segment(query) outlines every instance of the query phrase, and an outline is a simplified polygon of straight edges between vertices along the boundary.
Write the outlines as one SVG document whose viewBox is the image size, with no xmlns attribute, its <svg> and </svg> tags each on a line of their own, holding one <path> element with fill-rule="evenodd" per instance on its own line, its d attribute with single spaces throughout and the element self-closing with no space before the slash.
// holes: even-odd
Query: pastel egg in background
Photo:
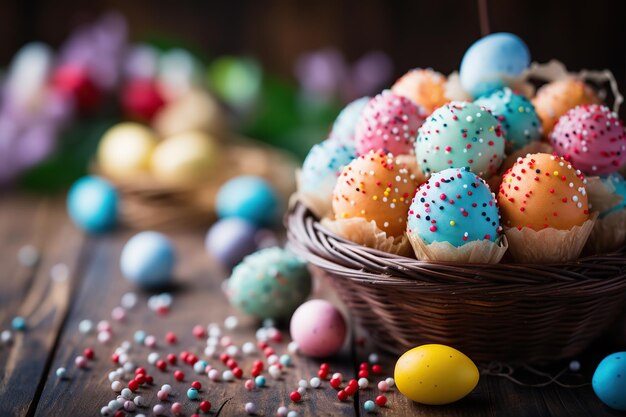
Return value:
<svg viewBox="0 0 626 417">
<path fill-rule="evenodd" d="M 95 176 L 87 176 L 80 179 L 74 183 L 69 191 L 67 199 L 67 205 L 68 213 L 71 219 L 77 226 L 86 231 L 92 233 L 99 233 L 111 229 L 118 222 L 118 208 L 119 200 L 117 192 L 113 186 L 107 181 L 102 178 Z"/>
<path fill-rule="evenodd" d="M 176 263 L 176 255 L 174 247 L 170 240 L 164 234 L 153 231 L 144 231 L 133 236 L 124 246 L 120 259 L 120 266 L 122 273 L 126 279 L 135 284 L 145 288 L 154 288 L 161 287 L 171 282 L 173 278 L 172 274 Z"/>
</svg>

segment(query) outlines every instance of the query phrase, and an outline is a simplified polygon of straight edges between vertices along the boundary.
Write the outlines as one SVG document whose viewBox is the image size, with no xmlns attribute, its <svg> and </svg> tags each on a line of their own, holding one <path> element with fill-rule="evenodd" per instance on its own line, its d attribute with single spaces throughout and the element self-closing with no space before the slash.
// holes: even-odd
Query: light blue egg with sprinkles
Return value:
<svg viewBox="0 0 626 417">
<path fill-rule="evenodd" d="M 354 144 L 354 139 L 356 126 L 364 109 L 370 101 L 371 97 L 366 96 L 355 100 L 348 104 L 339 114 L 335 120 L 331 131 L 330 138 L 342 144 L 349 146 Z"/>
<path fill-rule="evenodd" d="M 269 183 L 263 178 L 254 176 L 239 176 L 231 179 L 221 186 L 216 197 L 216 210 L 219 217 L 224 218 L 235 217 L 250 221 L 258 226 L 270 226 L 275 224 L 279 219 L 279 199 L 277 193 Z"/>
<path fill-rule="evenodd" d="M 120 259 L 120 267 L 123 275 L 131 282 L 145 288 L 154 288 L 163 286 L 167 284 L 171 281 L 176 259 L 174 247 L 168 238 L 164 235 L 158 232 L 152 231 L 147 231 L 136 234 L 124 246 Z"/>
<path fill-rule="evenodd" d="M 75 182 L 70 189 L 67 199 L 67 207 L 68 213 L 73 223 L 82 229 L 90 233 L 100 233 L 109 230 L 117 223 L 118 217 L 118 195 L 116 189 L 107 181 L 102 178 L 95 176 L 86 176 Z"/>
<path fill-rule="evenodd" d="M 415 151 L 418 163 L 424 174 L 429 175 L 450 168 L 469 167 L 471 171 L 477 174 L 483 178 L 487 178 L 496 173 L 504 158 L 505 141 L 500 122 L 485 108 L 477 104 L 468 102 L 450 102 L 434 111 L 420 128 L 415 145 Z"/>
<path fill-rule="evenodd" d="M 490 110 L 495 117 L 501 122 L 505 134 L 506 146 L 507 151 L 512 151 L 520 149 L 532 142 L 541 139 L 542 135 L 542 126 L 538 116 L 532 103 L 522 95 L 514 93 L 510 88 L 506 87 L 474 101 L 477 104 L 483 106 Z"/>
<path fill-rule="evenodd" d="M 354 145 L 345 145 L 337 141 L 328 139 L 318 144 L 314 145 L 308 154 L 304 161 L 300 175 L 300 191 L 306 193 L 313 193 L 319 197 L 323 201 L 331 201 L 332 195 L 337 179 L 343 168 L 356 158 L 356 149 Z"/>
<path fill-rule="evenodd" d="M 238 265 L 234 268 L 226 286 L 228 299 L 232 305 L 247 314 L 260 319 L 281 319 L 288 318 L 295 310 L 309 295 L 311 288 L 311 278 L 305 262 L 288 251 L 277 247 L 270 247 L 254 253 L 248 256 Z"/>
<path fill-rule="evenodd" d="M 485 181 L 466 168 L 454 168 L 442 171 L 432 175 L 429 180 L 418 188 L 410 206 L 407 225 L 407 234 L 421 238 L 427 245 L 436 242 L 448 242 L 454 246 L 459 247 L 469 242 L 481 240 L 495 241 L 501 229 L 498 209 L 495 198 Z"/>
<path fill-rule="evenodd" d="M 626 411 L 626 395 L 623 394 L 626 392 L 626 352 L 617 352 L 607 356 L 600 362 L 593 375 L 592 380 L 592 386 L 595 393 L 601 401 L 609 407 L 617 410 Z"/>
<path fill-rule="evenodd" d="M 480 39 L 470 46 L 464 55 L 460 67 L 460 81 L 464 90 L 475 98 L 485 95 L 510 84 L 511 80 L 518 78 L 530 63 L 530 53 L 526 44 L 516 35 L 504 32 L 491 34 Z"/>
<path fill-rule="evenodd" d="M 599 215 L 600 218 L 604 218 L 609 215 L 620 211 L 626 209 L 626 181 L 622 175 L 618 173 L 613 173 L 606 176 L 600 177 L 601 182 L 617 196 L 621 197 L 621 201 L 609 208 L 602 211 Z"/>
</svg>

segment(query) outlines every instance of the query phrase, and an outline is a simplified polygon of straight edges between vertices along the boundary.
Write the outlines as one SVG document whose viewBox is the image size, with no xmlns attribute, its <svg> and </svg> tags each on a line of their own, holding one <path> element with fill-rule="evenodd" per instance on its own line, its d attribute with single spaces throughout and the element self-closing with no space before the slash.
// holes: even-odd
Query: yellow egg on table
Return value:
<svg viewBox="0 0 626 417">
<path fill-rule="evenodd" d="M 124 122 L 116 125 L 107 130 L 100 141 L 97 153 L 97 158 L 100 168 L 107 174 L 118 178 L 148 170 L 152 154 L 158 142 L 157 138 L 151 129 L 138 123 L 128 122 Z"/>
<path fill-rule="evenodd" d="M 166 139 L 159 144 L 152 155 L 151 166 L 153 174 L 164 183 L 182 185 L 194 183 L 207 177 L 215 166 L 218 149 L 214 138 L 202 132 L 195 131 L 177 134 Z"/>
<path fill-rule="evenodd" d="M 394 376 L 397 388 L 403 395 L 415 402 L 432 405 L 440 405 L 454 402 L 466 396 L 476 387 L 479 379 L 479 372 L 475 364 L 468 357 L 458 350 L 444 345 L 434 344 L 427 344 L 412 349 L 404 353 L 398 360 L 395 367 Z"/>
</svg>

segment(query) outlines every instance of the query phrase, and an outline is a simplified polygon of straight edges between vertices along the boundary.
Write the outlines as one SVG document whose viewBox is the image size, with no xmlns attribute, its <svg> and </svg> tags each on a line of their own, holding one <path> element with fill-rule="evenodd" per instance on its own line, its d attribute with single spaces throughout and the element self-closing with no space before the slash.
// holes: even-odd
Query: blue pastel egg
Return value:
<svg viewBox="0 0 626 417">
<path fill-rule="evenodd" d="M 309 295 L 311 288 L 311 278 L 305 262 L 300 259 L 290 252 L 278 247 L 271 247 L 256 252 L 244 258 L 242 262 L 234 268 L 227 284 L 227 294 L 231 304 L 247 314 L 262 319 L 270 318 L 275 319 L 288 318 L 295 310 Z"/>
<path fill-rule="evenodd" d="M 495 241 L 501 229 L 498 210 L 494 195 L 484 181 L 466 168 L 451 168 L 434 174 L 423 184 L 418 188 L 410 206 L 407 225 L 408 233 L 418 237 L 428 244 L 435 242 L 448 242 L 454 246 L 458 247 L 475 240 L 484 240 Z"/>
<path fill-rule="evenodd" d="M 527 145 L 531 142 L 540 139 L 542 135 L 542 126 L 538 116 L 532 103 L 522 95 L 514 93 L 510 88 L 506 87 L 490 94 L 477 99 L 475 103 L 489 109 L 492 113 L 502 124 L 502 128 L 505 132 L 506 148 L 510 151 L 520 149 Z"/>
<path fill-rule="evenodd" d="M 332 127 L 330 138 L 339 142 L 345 145 L 350 145 L 354 144 L 354 138 L 356 127 L 362 112 L 369 102 L 371 98 L 366 96 L 355 100 L 348 104 L 338 115 Z"/>
<path fill-rule="evenodd" d="M 267 181 L 259 177 L 251 176 L 240 176 L 227 181 L 219 190 L 216 197 L 216 209 L 218 216 L 222 218 L 235 217 L 247 220 L 259 226 L 273 225 L 278 221 L 279 213 L 279 200 L 275 191 Z"/>
<path fill-rule="evenodd" d="M 622 198 L 622 200 L 618 203 L 612 207 L 601 212 L 599 216 L 600 218 L 604 218 L 610 214 L 626 209 L 626 181 L 622 175 L 618 173 L 612 173 L 612 174 L 605 176 L 600 177 L 601 182 L 609 189 L 613 190 L 614 194 Z"/>
<path fill-rule="evenodd" d="M 626 374 L 626 352 L 616 352 L 605 357 L 599 364 L 594 373 L 592 380 L 592 386 L 595 393 L 602 402 L 611 408 L 623 411 L 626 411 Z"/>
<path fill-rule="evenodd" d="M 496 33 L 484 37 L 472 44 L 463 57 L 460 68 L 460 79 L 463 89 L 475 98 L 484 95 L 508 85 L 511 79 L 517 78 L 530 64 L 530 52 L 525 43 L 516 35 L 509 33 Z"/>
<path fill-rule="evenodd" d="M 337 141 L 331 139 L 327 139 L 319 144 L 314 145 L 305 159 L 302 169 L 300 179 L 300 190 L 306 193 L 315 193 L 327 201 L 331 201 L 332 193 L 338 177 L 344 167 L 350 163 L 356 156 L 356 149 L 353 145 L 345 145 Z"/>
<path fill-rule="evenodd" d="M 255 240 L 255 235 L 258 229 L 255 225 L 246 220 L 236 217 L 219 219 L 209 230 L 206 236 L 205 245 L 207 252 L 221 263 L 225 267 L 229 269 L 233 267 L 245 257 L 255 251 L 257 247 Z"/>
<path fill-rule="evenodd" d="M 96 176 L 87 176 L 80 179 L 73 184 L 68 194 L 67 201 L 67 207 L 70 218 L 77 226 L 86 231 L 92 233 L 99 233 L 110 229 L 117 223 L 118 215 L 118 195 L 115 189 L 108 181 Z"/>
<path fill-rule="evenodd" d="M 149 288 L 159 287 L 167 284 L 171 281 L 176 258 L 174 247 L 168 238 L 163 234 L 153 231 L 146 231 L 137 234 L 130 239 L 123 248 L 120 260 L 120 267 L 123 275 L 130 281 L 142 287 Z"/>
</svg>

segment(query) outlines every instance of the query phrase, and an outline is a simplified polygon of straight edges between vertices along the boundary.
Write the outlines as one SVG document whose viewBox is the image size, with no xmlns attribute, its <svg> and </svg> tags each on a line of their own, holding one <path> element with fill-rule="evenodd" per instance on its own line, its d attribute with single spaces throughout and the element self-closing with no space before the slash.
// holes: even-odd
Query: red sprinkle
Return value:
<svg viewBox="0 0 626 417">
<path fill-rule="evenodd" d="M 177 359 L 176 355 L 169 353 L 166 358 L 169 363 L 173 365 L 175 365 L 177 363 Z"/>
<path fill-rule="evenodd" d="M 205 400 L 200 403 L 199 407 L 204 413 L 208 413 L 211 409 L 211 404 L 210 402 Z"/>
<path fill-rule="evenodd" d="M 167 365 L 165 361 L 161 359 L 159 359 L 155 364 L 156 368 L 162 371 L 165 371 L 167 367 Z"/>
<path fill-rule="evenodd" d="M 168 344 L 175 344 L 177 341 L 177 337 L 175 333 L 171 332 L 167 332 L 165 338 Z"/>
<path fill-rule="evenodd" d="M 83 353 L 84 357 L 90 360 L 94 358 L 94 350 L 91 348 L 85 348 Z"/>
<path fill-rule="evenodd" d="M 128 382 L 128 387 L 131 391 L 135 392 L 139 387 L 139 382 L 135 379 Z"/>
<path fill-rule="evenodd" d="M 201 390 L 202 386 L 202 384 L 198 381 L 194 381 L 191 383 L 191 387 L 195 388 L 197 390 Z"/>
<path fill-rule="evenodd" d="M 195 337 L 200 339 L 206 337 L 206 332 L 205 328 L 201 325 L 195 325 L 192 330 L 192 332 Z"/>
<path fill-rule="evenodd" d="M 232 370 L 234 375 L 237 379 L 241 379 L 243 375 L 243 370 L 241 369 L 242 368 L 236 367 Z"/>
<path fill-rule="evenodd" d="M 348 398 L 348 394 L 345 390 L 341 390 L 337 393 L 337 397 L 339 401 L 346 401 Z"/>
<path fill-rule="evenodd" d="M 330 384 L 332 388 L 336 389 L 340 389 L 339 388 L 341 384 L 341 380 L 338 378 L 331 378 L 329 384 Z"/>
<path fill-rule="evenodd" d="M 372 372 L 375 374 L 380 374 L 382 372 L 382 368 L 379 364 L 376 364 L 372 365 Z"/>
<path fill-rule="evenodd" d="M 376 397 L 375 402 L 379 407 L 382 407 L 386 405 L 387 401 L 387 397 L 383 395 L 380 395 Z"/>
<path fill-rule="evenodd" d="M 298 391 L 294 391 L 290 393 L 290 399 L 294 402 L 298 402 L 301 400 L 301 396 L 299 392 Z"/>
<path fill-rule="evenodd" d="M 183 381 L 185 376 L 183 372 L 179 370 L 176 370 L 174 373 L 174 378 L 178 381 Z"/>
</svg>

